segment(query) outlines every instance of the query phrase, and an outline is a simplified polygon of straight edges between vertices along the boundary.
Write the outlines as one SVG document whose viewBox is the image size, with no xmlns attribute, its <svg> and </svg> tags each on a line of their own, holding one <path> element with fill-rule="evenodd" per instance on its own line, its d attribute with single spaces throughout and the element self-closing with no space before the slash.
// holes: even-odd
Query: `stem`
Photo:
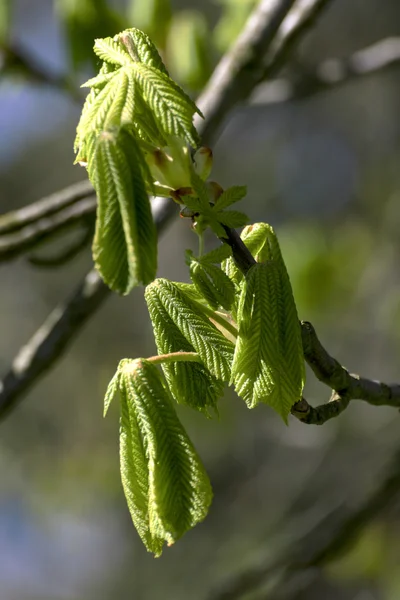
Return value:
<svg viewBox="0 0 400 600">
<path fill-rule="evenodd" d="M 149 362 L 156 364 L 168 363 L 177 362 L 201 362 L 200 356 L 195 352 L 181 352 L 177 352 L 166 354 L 162 354 L 145 359 Z"/>
</svg>

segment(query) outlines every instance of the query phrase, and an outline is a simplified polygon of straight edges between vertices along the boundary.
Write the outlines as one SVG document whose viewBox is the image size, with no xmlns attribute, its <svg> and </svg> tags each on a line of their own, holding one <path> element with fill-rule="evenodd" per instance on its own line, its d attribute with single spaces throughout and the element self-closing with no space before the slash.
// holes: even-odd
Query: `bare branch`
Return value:
<svg viewBox="0 0 400 600">
<path fill-rule="evenodd" d="M 94 224 L 94 220 L 96 205 L 96 196 L 92 194 L 79 200 L 75 200 L 74 204 L 68 205 L 64 208 L 47 216 L 41 216 L 37 221 L 33 221 L 27 225 L 4 235 L 0 235 L 0 262 L 9 261 L 26 252 L 46 240 L 46 241 L 60 232 L 69 228 L 83 221 L 88 221 Z"/>
<path fill-rule="evenodd" d="M 247 99 L 254 88 L 262 78 L 263 68 L 263 58 L 273 42 L 288 13 L 294 4 L 296 0 L 262 0 L 250 16 L 243 31 L 232 48 L 221 60 L 217 66 L 198 102 L 199 107 L 207 119 L 203 123 L 198 119 L 195 124 L 205 144 L 210 146 L 210 136 L 215 136 L 226 116 L 233 107 Z"/>
<path fill-rule="evenodd" d="M 362 400 L 374 406 L 389 406 L 400 409 L 400 384 L 388 384 L 368 379 L 352 374 L 327 352 L 319 340 L 313 326 L 308 322 L 301 322 L 304 357 L 318 379 L 333 390 L 331 400 L 326 404 L 313 408 L 304 398 L 293 406 L 291 414 L 304 423 L 321 425 L 342 413 L 348 406 L 351 400 Z"/>
<path fill-rule="evenodd" d="M 338 87 L 350 81 L 376 73 L 400 65 L 400 38 L 394 37 L 381 40 L 374 44 L 358 51 L 347 57 L 329 59 L 322 62 L 313 69 L 300 68 L 299 72 L 295 71 L 286 78 L 273 80 L 261 85 L 256 89 L 254 103 L 268 104 L 300 99 Z"/>
<path fill-rule="evenodd" d="M 0 215 L 0 235 L 21 229 L 26 226 L 38 221 L 43 218 L 46 218 L 78 201 L 94 194 L 93 186 L 90 181 L 86 180 L 81 182 L 71 185 L 62 190 L 24 207 L 20 209 Z"/>
</svg>

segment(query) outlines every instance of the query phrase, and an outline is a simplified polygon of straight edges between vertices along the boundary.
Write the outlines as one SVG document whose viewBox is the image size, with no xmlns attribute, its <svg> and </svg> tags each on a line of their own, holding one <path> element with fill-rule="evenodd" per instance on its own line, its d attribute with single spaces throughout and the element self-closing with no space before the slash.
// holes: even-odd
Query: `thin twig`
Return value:
<svg viewBox="0 0 400 600">
<path fill-rule="evenodd" d="M 310 406 L 304 398 L 293 406 L 291 413 L 303 423 L 320 425 L 342 413 L 348 406 L 351 400 L 362 400 L 374 406 L 389 406 L 400 409 L 400 384 L 387 384 L 379 381 L 367 379 L 356 374 L 352 374 L 327 352 L 319 340 L 313 326 L 308 322 L 301 322 L 303 349 L 305 359 L 313 371 L 318 380 L 330 387 L 333 391 L 332 397 L 328 403 L 315 407 Z"/>
<path fill-rule="evenodd" d="M 314 68 L 302 68 L 296 71 L 296 66 L 286 78 L 268 81 L 257 88 L 256 94 L 260 101 L 256 99 L 252 102 L 266 104 L 297 100 L 335 88 L 348 82 L 400 65 L 400 37 L 392 37 L 383 39 L 344 58 L 334 58 L 325 60 Z"/>
<path fill-rule="evenodd" d="M 81 182 L 71 185 L 62 190 L 24 207 L 7 213 L 0 216 L 0 235 L 6 234 L 16 230 L 19 230 L 43 218 L 47 218 L 59 211 L 89 196 L 93 195 L 94 191 L 91 182 L 86 180 Z"/>
<path fill-rule="evenodd" d="M 83 221 L 94 222 L 96 203 L 96 196 L 92 194 L 91 196 L 85 197 L 48 216 L 43 216 L 22 228 L 0 236 L 0 262 L 9 261 L 30 250 L 44 241 L 46 241 L 60 232 Z"/>
<path fill-rule="evenodd" d="M 210 145 L 210 137 L 215 136 L 224 120 L 232 108 L 247 99 L 254 88 L 262 78 L 263 66 L 262 60 L 273 42 L 286 16 L 294 4 L 296 0 L 262 0 L 250 16 L 245 27 L 232 48 L 221 60 L 217 66 L 198 102 L 199 107 L 206 118 L 205 123 L 199 120 L 195 123 L 205 145 Z"/>
</svg>

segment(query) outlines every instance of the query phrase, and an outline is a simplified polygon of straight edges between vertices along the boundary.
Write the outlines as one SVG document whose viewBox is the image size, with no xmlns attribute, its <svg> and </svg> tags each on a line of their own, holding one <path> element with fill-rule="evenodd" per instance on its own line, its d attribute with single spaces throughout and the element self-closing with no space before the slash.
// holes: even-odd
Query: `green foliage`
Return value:
<svg viewBox="0 0 400 600">
<path fill-rule="evenodd" d="M 200 305 L 195 302 L 173 283 L 165 279 L 157 279 L 146 289 L 146 298 L 150 294 L 157 297 L 161 305 L 167 313 L 174 324 L 199 355 L 206 368 L 218 379 L 225 381 L 229 380 L 234 348 L 232 343 L 217 329 L 201 311 Z"/>
<path fill-rule="evenodd" d="M 223 395 L 224 383 L 211 374 L 207 368 L 202 364 L 191 362 L 165 362 L 162 366 L 170 390 L 176 401 L 208 414 L 209 408 L 216 409 L 217 400 Z M 168 354 L 176 352 L 194 352 L 195 348 L 183 334 L 171 317 L 160 298 L 156 285 L 151 285 L 146 288 L 145 297 L 152 322 L 157 349 L 159 354 Z M 186 291 L 180 290 L 183 298 L 194 299 L 192 294 L 190 298 L 186 285 Z"/>
<path fill-rule="evenodd" d="M 88 149 L 89 176 L 98 194 L 98 205 L 95 236 L 93 243 L 93 255 L 96 267 L 104 280 L 113 290 L 126 295 L 135 285 L 148 283 L 155 278 L 157 263 L 157 237 L 148 197 L 146 192 L 143 175 L 147 167 L 143 160 L 134 138 L 127 129 L 122 128 L 116 132 L 104 132 L 98 136 L 94 135 Z"/>
<path fill-rule="evenodd" d="M 143 359 L 121 361 L 118 370 L 118 377 L 113 379 L 108 398 L 115 394 L 117 387 L 120 395 L 120 449 L 121 477 L 129 509 L 136 528 L 147 549 L 158 557 L 161 553 L 164 542 L 171 545 L 187 531 L 205 518 L 212 499 L 211 485 L 203 466 L 172 406 L 168 392 L 164 386 L 159 372 L 155 366 Z"/>
<path fill-rule="evenodd" d="M 196 225 L 199 232 L 203 231 L 206 227 L 210 227 L 218 237 L 223 238 L 227 237 L 224 226 L 232 228 L 240 227 L 244 225 L 248 222 L 248 216 L 238 211 L 225 210 L 225 207 L 243 198 L 247 189 L 243 186 L 232 188 L 223 192 L 219 199 L 212 198 L 212 187 L 208 186 L 193 170 L 191 180 L 193 195 L 184 196 L 183 201 L 189 209 L 191 209 L 196 216 Z M 220 204 L 220 199 L 223 199 L 222 204 Z"/>
<path fill-rule="evenodd" d="M 198 258 L 194 258 L 192 251 L 187 251 L 187 262 L 190 268 L 190 275 L 193 282 L 199 292 L 207 301 L 210 306 L 215 310 L 222 307 L 229 311 L 235 299 L 235 287 L 233 283 L 225 273 L 217 266 L 211 263 L 209 259 L 204 260 L 204 257 Z"/>
<path fill-rule="evenodd" d="M 246 186 L 234 186 L 224 191 L 218 183 L 207 180 L 212 167 L 212 150 L 200 147 L 192 156 L 189 145 L 196 148 L 199 140 L 192 119 L 198 108 L 170 77 L 156 48 L 147 35 L 136 29 L 129 29 L 112 38 L 96 39 L 94 52 L 102 62 L 99 74 L 84 84 L 90 88 L 78 126 L 75 146 L 77 161 L 85 164 L 98 197 L 97 219 L 93 247 L 95 265 L 105 282 L 115 291 L 126 295 L 136 284 L 147 284 L 145 296 L 153 326 L 158 355 L 149 359 L 123 360 L 109 385 L 104 400 L 104 415 L 118 391 L 121 400 L 120 441 L 121 477 L 132 519 L 147 549 L 159 557 L 164 543 L 172 544 L 206 515 L 212 495 L 208 477 L 173 409 L 171 399 L 209 415 L 223 393 L 225 383 L 231 382 L 250 408 L 261 402 L 269 404 L 286 420 L 292 406 L 301 396 L 304 383 L 304 366 L 299 322 L 289 279 L 274 231 L 269 225 L 261 223 L 244 228 L 242 238 L 257 262 L 244 276 L 235 265 L 229 229 L 243 226 L 249 220 L 245 214 L 229 208 L 246 196 Z M 189 250 L 186 257 L 193 284 L 174 283 L 165 279 L 155 279 L 157 263 L 157 237 L 147 193 L 156 193 L 171 197 L 183 206 L 181 214 L 192 219 L 194 230 L 201 236 L 208 226 L 225 243 L 198 258 Z M 165 379 L 161 375 L 155 364 L 161 364 Z"/>
<path fill-rule="evenodd" d="M 238 319 L 239 332 L 232 369 L 231 381 L 235 384 L 235 389 L 251 408 L 262 402 L 269 404 L 286 420 L 292 406 L 301 396 L 305 380 L 305 373 L 300 326 L 289 280 L 274 231 L 270 227 L 264 248 L 267 258 L 265 262 L 254 265 L 246 275 L 239 302 Z"/>
<path fill-rule="evenodd" d="M 186 94 L 169 77 L 155 46 L 143 32 L 131 28 L 114 37 L 96 40 L 94 48 L 96 54 L 103 62 L 99 75 L 86 83 L 91 89 L 87 98 L 77 130 L 75 149 L 78 153 L 77 161 L 87 164 L 88 172 L 98 196 L 98 208 L 93 253 L 95 264 L 105 282 L 115 291 L 126 295 L 136 285 L 149 283 L 155 276 L 157 259 L 156 235 L 147 194 L 153 190 L 154 179 L 146 163 L 143 144 L 164 145 L 175 136 L 193 145 L 197 145 L 197 134 L 192 123 L 193 113 L 199 110 Z"/>
</svg>

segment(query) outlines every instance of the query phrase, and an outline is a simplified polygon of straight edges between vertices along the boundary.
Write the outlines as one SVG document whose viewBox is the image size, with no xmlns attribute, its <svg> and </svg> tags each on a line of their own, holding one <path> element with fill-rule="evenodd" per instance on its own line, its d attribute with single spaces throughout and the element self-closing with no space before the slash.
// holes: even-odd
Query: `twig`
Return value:
<svg viewBox="0 0 400 600">
<path fill-rule="evenodd" d="M 374 44 L 358 51 L 347 57 L 329 59 L 322 62 L 313 69 L 307 69 L 301 68 L 299 72 L 295 71 L 286 78 L 269 81 L 259 86 L 256 91 L 257 97 L 260 97 L 260 102 L 265 104 L 283 102 L 301 99 L 339 86 L 355 79 L 374 74 L 400 64 L 400 37 L 394 37 L 381 40 Z M 253 103 L 259 103 L 256 98 Z"/>
<path fill-rule="evenodd" d="M 320 425 L 342 413 L 348 406 L 351 400 L 362 400 L 374 406 L 390 406 L 400 409 L 400 384 L 388 384 L 373 380 L 367 379 L 355 374 L 351 374 L 335 359 L 328 353 L 319 340 L 313 326 L 308 322 L 301 322 L 302 331 L 303 349 L 305 359 L 318 379 L 333 390 L 332 397 L 328 403 L 314 408 L 304 399 L 294 405 L 291 413 L 303 423 Z"/>
<path fill-rule="evenodd" d="M 292 50 L 297 47 L 299 41 L 303 38 L 305 33 L 313 26 L 322 13 L 333 0 L 299 0 L 287 16 L 274 41 L 264 59 L 263 64 L 263 70 L 257 83 L 271 78 L 275 76 L 287 62 Z"/>
<path fill-rule="evenodd" d="M 44 323 L 16 356 L 9 371 L 0 383 L 0 420 L 4 418 L 17 404 L 22 395 L 26 391 L 37 381 L 40 376 L 52 366 L 63 353 L 71 341 L 81 330 L 84 325 L 94 314 L 111 292 L 101 279 L 96 271 L 92 270 L 88 273 L 69 300 L 56 308 L 49 316 Z M 159 233 L 166 227 L 170 220 L 176 213 L 176 205 L 170 201 L 161 201 L 157 199 L 152 206 L 154 219 Z"/>
<path fill-rule="evenodd" d="M 57 212 L 41 217 L 22 228 L 0 236 L 0 262 L 8 261 L 13 259 L 29 250 L 60 232 L 84 220 L 88 220 L 94 222 L 96 203 L 96 196 L 92 194 L 91 196 L 81 199 Z"/>
<path fill-rule="evenodd" d="M 95 272 L 91 272 L 80 285 L 70 300 L 55 311 L 22 350 L 15 360 L 14 365 L 0 384 L 0 419 L 17 404 L 22 393 L 32 386 L 39 376 L 53 365 L 84 324 L 97 310 L 108 295 L 108 290 Z M 215 76 L 197 102 L 205 114 L 204 124 L 199 126 L 199 130 L 205 144 L 211 144 L 218 134 L 218 127 L 229 111 L 237 102 L 248 97 L 256 84 L 255 78 L 251 78 L 252 84 L 247 85 L 245 94 L 243 94 L 243 73 L 246 69 L 247 61 L 242 61 L 239 69 L 228 69 L 224 77 L 225 84 L 222 89 Z M 260 32 L 268 32 L 269 45 L 273 38 L 273 34 L 279 26 L 278 12 L 270 13 L 264 8 L 271 5 L 270 0 L 262 0 L 263 11 L 257 8 L 248 22 L 241 39 L 247 40 L 247 47 L 240 41 L 241 55 L 253 57 L 251 63 L 256 70 L 257 63 L 261 64 L 263 56 L 262 52 L 267 50 L 268 44 L 261 43 Z M 171 211 L 171 202 L 165 201 L 159 205 L 166 213 L 160 209 L 158 220 L 160 230 L 164 228 Z M 274 2 L 275 7 L 280 7 L 280 20 L 286 13 L 293 2 Z M 225 58 L 226 64 L 233 64 L 232 57 L 238 57 L 235 45 Z M 274 25 L 269 25 L 271 15 L 274 14 Z"/>
<path fill-rule="evenodd" d="M 20 209 L 0 215 L 0 235 L 6 234 L 24 227 L 40 220 L 40 219 L 49 217 L 55 213 L 93 194 L 94 192 L 92 184 L 87 180 L 71 185 L 62 190 L 24 207 Z"/>
<path fill-rule="evenodd" d="M 245 27 L 232 48 L 220 61 L 210 79 L 198 102 L 199 107 L 206 118 L 205 123 L 197 119 L 196 126 L 205 144 L 210 146 L 210 137 L 215 136 L 227 115 L 234 106 L 247 99 L 254 88 L 262 78 L 263 68 L 262 60 L 272 43 L 286 16 L 294 4 L 296 0 L 262 0 L 250 16 Z"/>
</svg>

